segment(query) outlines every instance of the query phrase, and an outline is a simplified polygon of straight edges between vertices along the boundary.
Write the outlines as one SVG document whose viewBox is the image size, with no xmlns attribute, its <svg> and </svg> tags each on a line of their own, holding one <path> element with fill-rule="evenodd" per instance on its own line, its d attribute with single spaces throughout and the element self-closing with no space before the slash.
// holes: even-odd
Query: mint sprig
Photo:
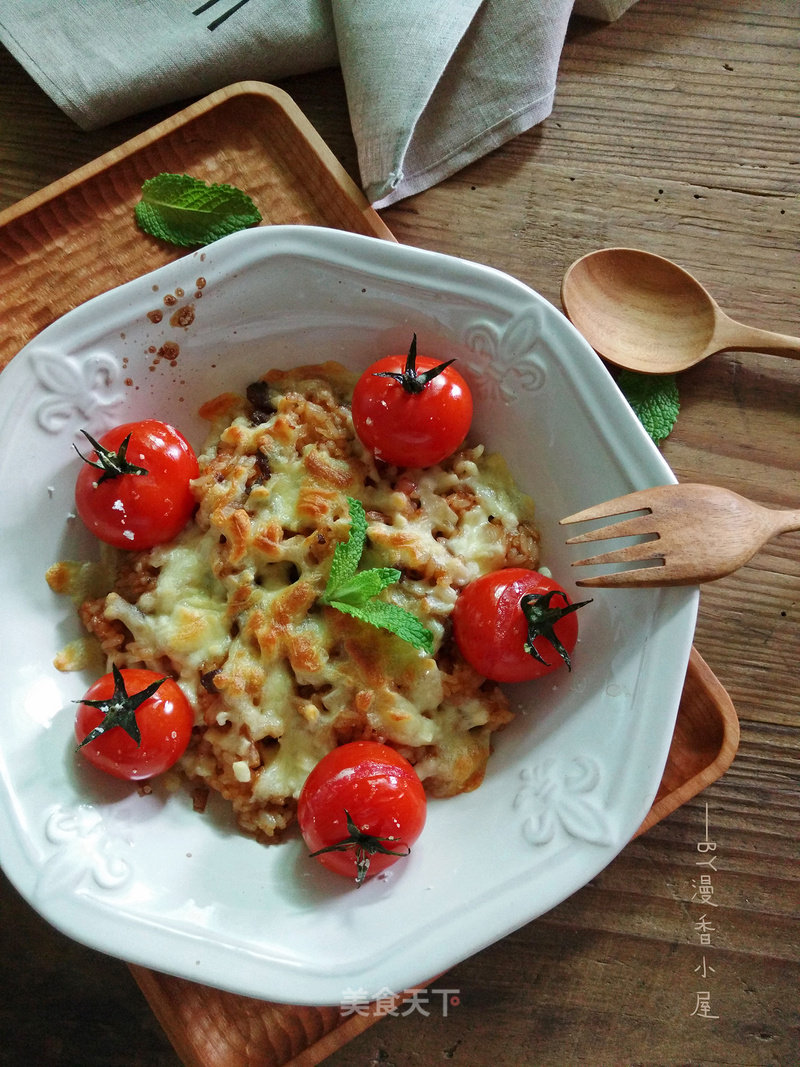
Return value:
<svg viewBox="0 0 800 1067">
<path fill-rule="evenodd" d="M 260 222 L 262 217 L 251 198 L 236 187 L 225 184 L 210 184 L 185 174 L 162 173 L 143 182 L 141 200 L 135 205 L 134 214 L 139 227 L 150 235 L 171 243 L 183 246 L 201 246 Z"/>
<path fill-rule="evenodd" d="M 356 499 L 347 496 L 350 520 L 348 540 L 336 544 L 327 585 L 319 601 L 324 604 L 369 624 L 390 631 L 413 646 L 430 654 L 433 650 L 433 635 L 413 614 L 394 604 L 375 599 L 382 590 L 400 579 L 402 573 L 394 568 L 375 568 L 357 571 L 366 540 L 367 522 L 363 505 Z"/>
</svg>

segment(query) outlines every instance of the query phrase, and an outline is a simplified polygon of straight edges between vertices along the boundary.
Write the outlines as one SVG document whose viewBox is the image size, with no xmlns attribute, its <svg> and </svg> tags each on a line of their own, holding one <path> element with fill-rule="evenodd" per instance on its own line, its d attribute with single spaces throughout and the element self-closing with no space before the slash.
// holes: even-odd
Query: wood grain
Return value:
<svg viewBox="0 0 800 1067">
<path fill-rule="evenodd" d="M 797 1063 L 800 887 L 798 877 L 800 710 L 800 535 L 787 533 L 765 548 L 740 572 L 702 588 L 695 645 L 731 698 L 742 726 L 738 753 L 723 777 L 638 837 L 592 883 L 542 918 L 478 953 L 446 974 L 446 985 L 459 991 L 459 1005 L 400 1006 L 335 1052 L 322 1041 L 314 1055 L 335 1067 L 453 1063 L 463 1067 L 622 1065 L 792 1065 Z M 597 246 L 626 245 L 648 248 L 691 269 L 733 317 L 784 333 L 798 334 L 798 144 L 800 104 L 796 57 L 800 12 L 782 0 L 640 0 L 611 26 L 574 19 L 564 51 L 554 112 L 546 122 L 441 185 L 382 213 L 397 239 L 486 262 L 518 276 L 557 305 L 560 280 L 569 263 Z M 81 949 L 46 927 L 6 889 L 1 889 L 5 995 L 0 1006 L 0 1062 L 127 1067 L 175 1067 L 180 1062 L 125 966 Z M 680 479 L 724 485 L 770 506 L 797 507 L 800 500 L 800 370 L 796 360 L 734 351 L 680 375 L 681 415 L 663 452 Z M 91 135 L 78 132 L 6 54 L 0 58 L 0 207 L 7 207 L 170 115 L 144 115 Z M 353 178 L 358 175 L 340 74 L 328 70 L 282 83 Z M 714 910 L 693 899 L 706 820 L 718 854 Z M 701 947 L 695 925 L 704 912 L 714 917 L 712 944 Z M 692 1015 L 698 991 L 709 991 L 713 1019 Z"/>
<path fill-rule="evenodd" d="M 116 285 L 138 275 L 145 252 L 163 263 L 181 253 L 139 233 L 131 221 L 142 179 L 155 172 L 188 170 L 206 180 L 240 185 L 252 194 L 265 217 L 262 225 L 288 222 L 336 226 L 390 241 L 394 238 L 285 93 L 265 84 L 241 83 L 212 94 L 0 214 L 0 246 L 10 251 L 0 262 L 9 296 L 8 337 L 26 341 L 56 316 L 105 289 L 111 261 Z M 277 1066 L 302 1054 L 308 1059 L 320 1040 L 330 1051 L 376 1021 L 386 1008 L 375 1004 L 349 1016 L 332 1009 L 274 1004 L 236 996 L 138 966 L 131 971 L 182 1060 L 198 1067 L 217 1067 L 221 1063 L 250 1061 Z M 692 650 L 675 733 L 656 802 L 639 833 L 654 824 L 722 774 L 735 754 L 739 726 L 731 700 L 697 652 Z M 39 303 L 50 277 L 52 251 L 62 250 L 79 268 L 65 293 Z M 82 225 L 75 230 L 76 204 L 82 207 Z M 108 253 L 98 260 L 93 251 L 101 245 Z"/>
<path fill-rule="evenodd" d="M 800 509 L 770 509 L 725 488 L 708 484 L 684 482 L 641 489 L 591 506 L 560 520 L 563 524 L 578 524 L 568 530 L 567 543 L 586 546 L 572 565 L 591 569 L 578 572 L 577 585 L 584 587 L 626 588 L 647 586 L 698 585 L 727 576 L 745 565 L 757 552 L 782 533 L 800 530 Z M 581 529 L 581 524 L 593 521 L 593 527 Z M 630 537 L 640 538 L 639 543 L 626 543 Z M 597 573 L 600 565 L 611 569 Z"/>
<path fill-rule="evenodd" d="M 0 342 L 0 369 L 22 345 L 52 321 L 89 298 L 181 256 L 185 251 L 143 234 L 133 222 L 133 208 L 140 198 L 142 182 L 158 173 L 180 170 L 210 183 L 244 184 L 258 205 L 266 225 L 272 222 L 329 226 L 394 240 L 389 230 L 365 202 L 363 195 L 289 97 L 277 88 L 255 83 L 240 83 L 192 105 L 5 210 L 0 217 L 0 284 L 6 312 Z M 97 248 L 104 248 L 108 254 L 98 259 Z"/>
</svg>

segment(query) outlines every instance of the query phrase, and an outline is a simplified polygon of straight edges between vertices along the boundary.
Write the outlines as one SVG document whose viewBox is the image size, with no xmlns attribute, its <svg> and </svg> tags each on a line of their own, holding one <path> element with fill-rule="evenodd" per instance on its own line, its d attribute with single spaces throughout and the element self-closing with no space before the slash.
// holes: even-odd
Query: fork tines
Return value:
<svg viewBox="0 0 800 1067">
<path fill-rule="evenodd" d="M 573 562 L 571 566 L 584 566 L 636 562 L 647 563 L 646 567 L 623 570 L 613 573 L 578 579 L 576 585 L 584 586 L 620 587 L 653 583 L 664 584 L 663 567 L 665 563 L 664 556 L 658 549 L 659 533 L 653 529 L 652 509 L 648 507 L 637 509 L 631 506 L 632 496 L 628 495 L 583 510 L 560 520 L 560 525 L 566 525 L 622 515 L 632 516 L 609 524 L 574 535 L 565 541 L 568 545 L 589 543 L 612 538 L 633 537 L 646 538 L 635 543 L 601 553 Z M 633 515 L 636 510 L 643 513 Z"/>
</svg>

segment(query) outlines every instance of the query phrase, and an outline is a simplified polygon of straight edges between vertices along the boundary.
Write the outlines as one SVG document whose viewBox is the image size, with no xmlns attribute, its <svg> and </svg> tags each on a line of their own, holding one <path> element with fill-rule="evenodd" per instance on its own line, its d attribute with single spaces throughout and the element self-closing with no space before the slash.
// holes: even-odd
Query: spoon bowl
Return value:
<svg viewBox="0 0 800 1067">
<path fill-rule="evenodd" d="M 692 275 L 668 259 L 642 250 L 627 248 L 608 248 L 589 253 L 570 265 L 561 285 L 561 301 L 566 315 L 602 358 L 620 367 L 640 372 L 662 374 L 682 371 L 714 353 L 730 349 L 779 353 L 800 357 L 800 338 L 746 326 L 727 316 L 704 287 Z"/>
</svg>

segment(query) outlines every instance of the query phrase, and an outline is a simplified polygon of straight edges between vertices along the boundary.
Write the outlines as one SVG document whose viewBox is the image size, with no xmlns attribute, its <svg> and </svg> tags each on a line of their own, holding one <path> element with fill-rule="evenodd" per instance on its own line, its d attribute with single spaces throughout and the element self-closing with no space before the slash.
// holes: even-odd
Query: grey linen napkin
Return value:
<svg viewBox="0 0 800 1067">
<path fill-rule="evenodd" d="M 250 79 L 270 81 L 331 66 L 341 65 L 364 191 L 375 207 L 382 207 L 427 188 L 547 117 L 552 108 L 557 69 L 573 0 L 0 0 L 0 40 L 65 112 L 83 129 L 96 128 L 156 106 L 198 96 L 233 82 Z"/>
</svg>

